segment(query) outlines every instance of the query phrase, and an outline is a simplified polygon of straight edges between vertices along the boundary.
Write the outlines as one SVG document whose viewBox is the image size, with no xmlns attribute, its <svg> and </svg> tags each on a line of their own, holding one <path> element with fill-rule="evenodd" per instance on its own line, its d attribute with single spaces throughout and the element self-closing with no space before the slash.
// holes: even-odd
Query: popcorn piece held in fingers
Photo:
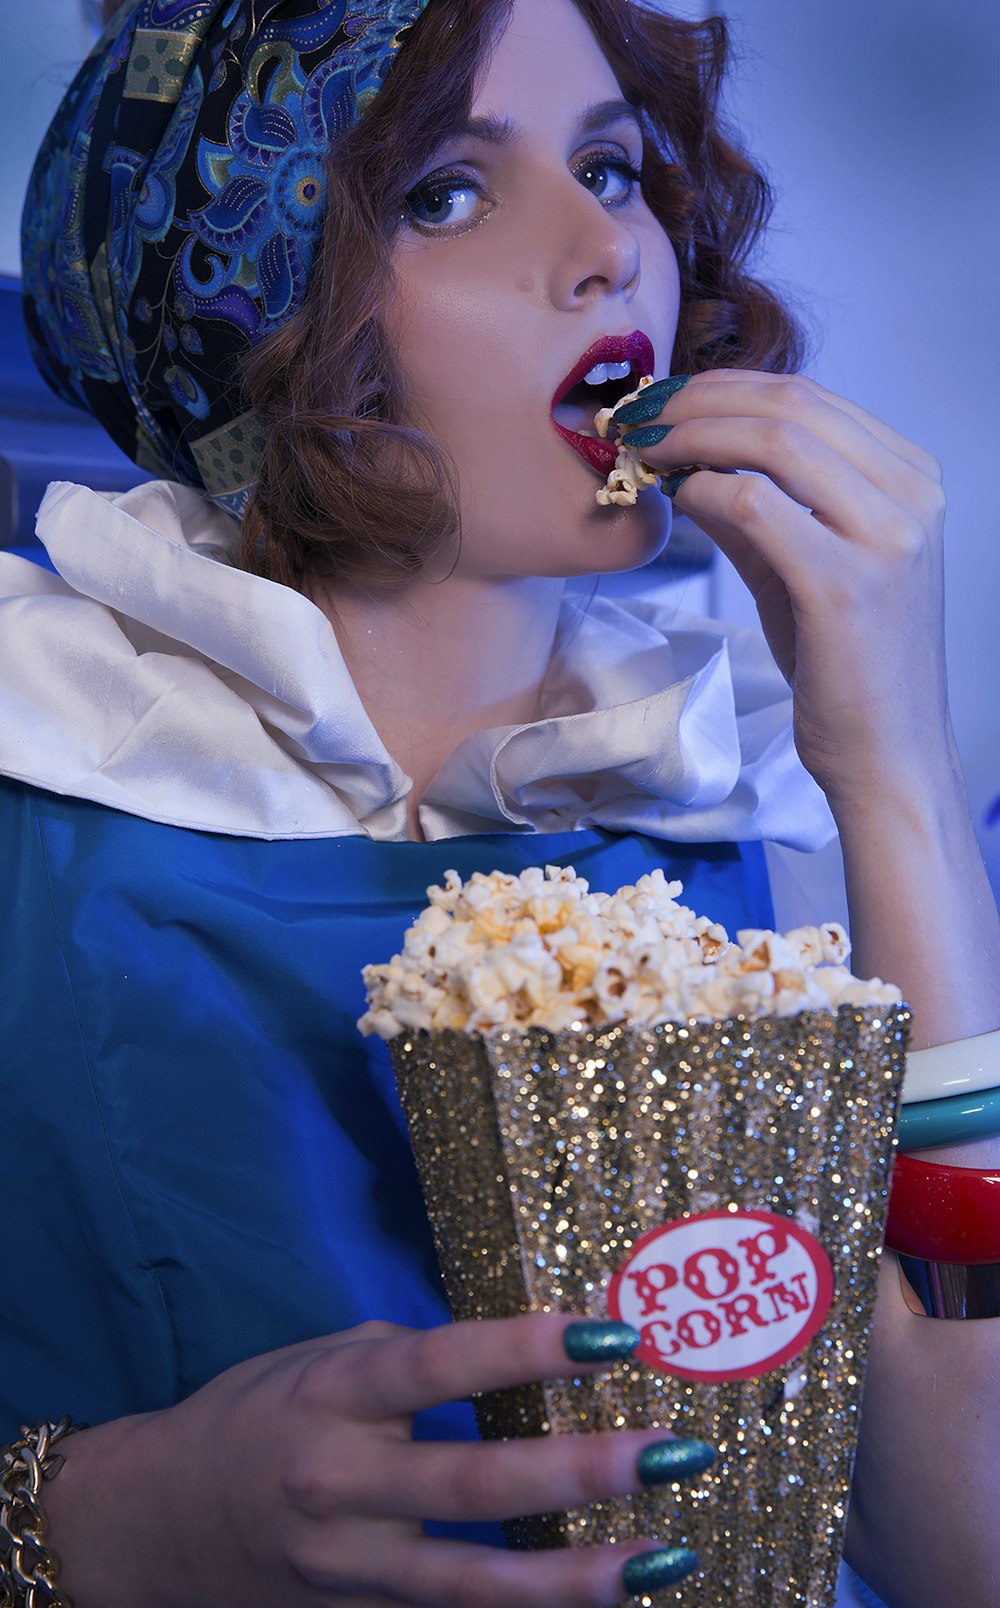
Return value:
<svg viewBox="0 0 1000 1608">
<path fill-rule="evenodd" d="M 637 389 L 621 397 L 613 406 L 600 409 L 595 416 L 595 427 L 600 438 L 607 439 L 609 424 L 617 410 L 626 404 L 637 399 L 643 390 L 653 383 L 652 376 L 643 376 L 639 381 Z"/>
<path fill-rule="evenodd" d="M 639 491 L 657 484 L 659 480 L 658 474 L 642 461 L 635 450 L 621 446 L 614 467 L 608 477 L 605 485 L 596 492 L 596 500 L 600 506 L 615 504 L 630 506 L 634 505 Z"/>
<path fill-rule="evenodd" d="M 642 462 L 635 450 L 620 444 L 616 462 L 605 483 L 596 493 L 596 500 L 600 506 L 616 505 L 633 506 L 637 499 L 638 491 L 658 483 L 659 476 L 647 465 Z M 606 440 L 617 409 L 638 397 L 653 381 L 651 376 L 645 376 L 640 379 L 637 389 L 620 398 L 614 406 L 600 409 L 595 416 L 594 423 L 598 436 Z"/>
</svg>

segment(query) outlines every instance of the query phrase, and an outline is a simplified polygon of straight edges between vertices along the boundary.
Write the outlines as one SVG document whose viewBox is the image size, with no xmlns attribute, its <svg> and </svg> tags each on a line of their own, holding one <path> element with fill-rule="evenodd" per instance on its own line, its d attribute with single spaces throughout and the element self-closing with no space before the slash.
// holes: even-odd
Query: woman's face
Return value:
<svg viewBox="0 0 1000 1608">
<path fill-rule="evenodd" d="M 412 388 L 414 420 L 449 450 L 458 468 L 463 536 L 457 571 L 484 576 L 584 574 L 635 567 L 656 555 L 669 533 L 670 505 L 657 488 L 641 494 L 634 508 L 601 508 L 594 501 L 607 469 L 594 469 L 557 429 L 589 429 L 603 396 L 578 385 L 553 413 L 553 400 L 575 369 L 594 363 L 593 344 L 612 337 L 610 356 L 631 357 L 631 375 L 618 391 L 631 390 L 652 365 L 640 334 L 648 340 L 657 377 L 667 374 L 678 314 L 679 278 L 673 249 L 630 175 L 641 167 L 642 134 L 612 71 L 573 0 L 514 0 L 511 19 L 479 77 L 468 131 L 447 141 L 409 195 L 407 216 L 395 247 L 397 291 L 389 317 L 390 331 Z"/>
</svg>

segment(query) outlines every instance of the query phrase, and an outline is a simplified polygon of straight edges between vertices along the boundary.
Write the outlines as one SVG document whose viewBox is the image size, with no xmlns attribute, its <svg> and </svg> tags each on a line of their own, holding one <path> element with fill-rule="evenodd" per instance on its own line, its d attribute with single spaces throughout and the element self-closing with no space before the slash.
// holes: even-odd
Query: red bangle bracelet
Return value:
<svg viewBox="0 0 1000 1608">
<path fill-rule="evenodd" d="M 1000 1168 L 981 1170 L 932 1163 L 907 1154 L 897 1153 L 894 1161 L 885 1242 L 890 1250 L 928 1261 L 976 1265 L 1000 1262 Z"/>
</svg>

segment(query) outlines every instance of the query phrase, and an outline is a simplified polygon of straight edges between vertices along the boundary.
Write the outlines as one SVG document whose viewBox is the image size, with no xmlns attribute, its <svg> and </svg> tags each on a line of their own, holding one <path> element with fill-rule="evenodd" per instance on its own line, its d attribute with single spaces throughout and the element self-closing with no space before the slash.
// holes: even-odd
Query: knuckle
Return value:
<svg viewBox="0 0 1000 1608">
<path fill-rule="evenodd" d="M 573 1505 L 587 1505 L 616 1493 L 616 1486 L 609 1464 L 608 1445 L 596 1436 L 578 1436 L 575 1445 L 575 1470 L 576 1491 Z"/>
<path fill-rule="evenodd" d="M 612 1581 L 608 1580 L 607 1559 L 601 1557 L 598 1552 L 581 1550 L 575 1555 L 572 1582 L 572 1599 L 579 1608 L 609 1608 L 626 1596 L 621 1576 L 622 1563 L 616 1560 L 617 1566 Z"/>
<path fill-rule="evenodd" d="M 509 1583 L 498 1577 L 491 1565 L 491 1560 L 485 1563 L 477 1559 L 458 1562 L 451 1584 L 449 1594 L 451 1608 L 510 1608 L 510 1594 Z"/>
<path fill-rule="evenodd" d="M 902 517 L 894 520 L 886 532 L 886 547 L 890 556 L 899 564 L 908 566 L 917 562 L 922 556 L 926 548 L 926 534 L 920 522 L 915 518 Z"/>
<path fill-rule="evenodd" d="M 938 525 L 943 521 L 946 512 L 947 498 L 941 477 L 926 479 L 921 489 L 921 505 L 924 516 L 931 524 Z"/>
<path fill-rule="evenodd" d="M 470 1452 L 453 1458 L 446 1480 L 451 1500 L 471 1519 L 495 1518 L 504 1509 L 505 1483 L 499 1457 L 491 1454 L 500 1448 L 476 1447 Z"/>
<path fill-rule="evenodd" d="M 564 1322 L 557 1313 L 539 1313 L 528 1313 L 504 1321 L 508 1326 L 504 1343 L 507 1354 L 515 1368 L 527 1379 L 541 1378 L 540 1371 L 548 1365 L 550 1352 L 554 1343 L 558 1345 Z"/>
<path fill-rule="evenodd" d="M 355 1341 L 380 1341 L 397 1337 L 408 1332 L 405 1328 L 382 1320 L 368 1320 L 350 1331 L 350 1340 Z"/>
<path fill-rule="evenodd" d="M 801 452 L 807 433 L 801 424 L 792 419 L 780 418 L 767 421 L 763 432 L 765 449 L 771 457 L 779 461 L 785 461 Z"/>
<path fill-rule="evenodd" d="M 777 393 L 776 399 L 781 410 L 795 419 L 812 412 L 816 401 L 816 394 L 810 387 L 810 383 L 801 376 L 788 376 L 777 384 L 775 388 Z"/>
<path fill-rule="evenodd" d="M 934 455 L 924 448 L 918 448 L 917 467 L 926 477 L 940 487 L 943 483 L 944 473 L 942 464 Z"/>
<path fill-rule="evenodd" d="M 329 1409 L 331 1394 L 331 1384 L 329 1360 L 331 1353 L 323 1352 L 310 1357 L 303 1363 L 290 1393 L 290 1405 L 307 1419 Z"/>
<path fill-rule="evenodd" d="M 327 1525 L 311 1523 L 296 1525 L 288 1534 L 286 1543 L 288 1567 L 295 1579 L 311 1593 L 333 1593 L 338 1601 L 345 1591 L 365 1589 L 359 1573 L 348 1565 L 343 1546 L 338 1544 L 337 1532 L 332 1533 Z"/>
<path fill-rule="evenodd" d="M 774 486 L 764 475 L 744 474 L 737 477 L 732 494 L 733 513 L 741 524 L 751 527 L 764 522 L 769 518 L 774 506 Z"/>
<path fill-rule="evenodd" d="M 446 1330 L 432 1330 L 417 1335 L 406 1350 L 405 1367 L 416 1392 L 424 1399 L 446 1401 L 453 1395 L 453 1367 L 450 1348 L 445 1342 Z"/>
<path fill-rule="evenodd" d="M 345 1460 L 322 1457 L 318 1444 L 310 1437 L 293 1452 L 281 1474 L 280 1486 L 287 1505 L 293 1510 L 311 1519 L 326 1521 L 344 1506 L 349 1490 L 356 1486 L 357 1476 L 356 1466 L 352 1468 L 352 1478 L 348 1481 Z"/>
</svg>

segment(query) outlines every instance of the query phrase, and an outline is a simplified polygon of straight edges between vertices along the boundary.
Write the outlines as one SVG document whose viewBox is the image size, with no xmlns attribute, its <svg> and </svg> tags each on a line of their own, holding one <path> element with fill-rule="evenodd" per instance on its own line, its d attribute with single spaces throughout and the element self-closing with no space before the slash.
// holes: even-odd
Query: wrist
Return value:
<svg viewBox="0 0 1000 1608">
<path fill-rule="evenodd" d="M 159 1574 L 148 1526 L 160 1505 L 148 1482 L 156 1467 L 145 1466 L 134 1450 L 143 1426 L 163 1415 L 150 1412 L 86 1429 L 59 1448 L 65 1456 L 59 1475 L 46 1489 L 49 1541 L 60 1562 L 59 1582 L 75 1608 L 125 1608 L 138 1601 L 146 1608 L 161 1608 L 156 1586 Z"/>
<path fill-rule="evenodd" d="M 44 1421 L 33 1428 L 24 1427 L 18 1439 L 0 1450 L 0 1597 L 7 1608 L 32 1608 L 43 1601 L 50 1608 L 74 1608 L 69 1598 L 59 1587 L 60 1562 L 50 1543 L 48 1510 L 46 1505 L 47 1483 L 55 1477 L 64 1463 L 63 1444 L 78 1429 L 67 1416 L 57 1422 Z"/>
<path fill-rule="evenodd" d="M 884 782 L 869 797 L 838 801 L 835 810 L 843 853 L 855 971 L 862 976 L 878 975 L 897 985 L 914 1011 L 912 1050 L 991 1032 L 999 1026 L 996 980 L 1000 972 L 1000 921 L 977 841 L 960 770 L 943 768 L 934 785 L 911 777 Z"/>
<path fill-rule="evenodd" d="M 929 844 L 946 841 L 959 828 L 971 826 L 969 799 L 963 771 L 952 739 L 942 746 L 904 755 L 883 756 L 869 767 L 854 767 L 846 781 L 833 783 L 824 789 L 842 839 L 860 834 L 906 832 Z"/>
</svg>

